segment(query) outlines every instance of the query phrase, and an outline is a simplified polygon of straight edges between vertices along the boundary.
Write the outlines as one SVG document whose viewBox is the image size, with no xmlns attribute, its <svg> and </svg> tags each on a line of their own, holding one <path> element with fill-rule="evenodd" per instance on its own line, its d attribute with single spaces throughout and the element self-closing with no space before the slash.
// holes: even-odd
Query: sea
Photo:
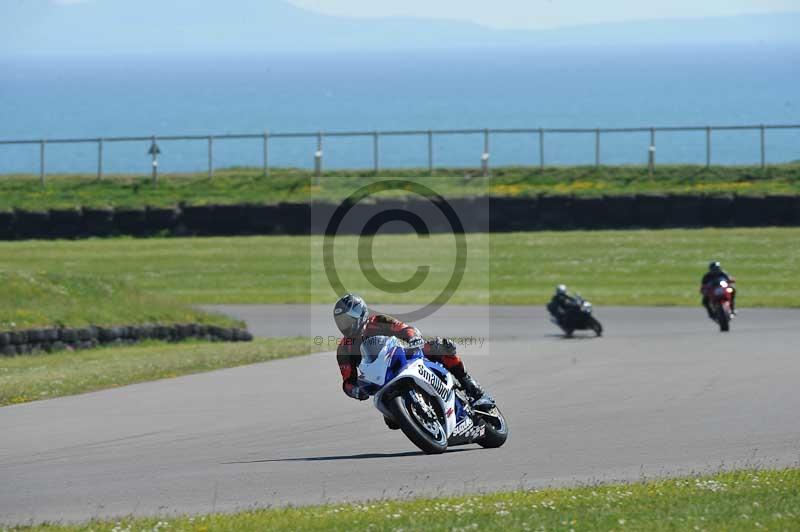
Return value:
<svg viewBox="0 0 800 532">
<path fill-rule="evenodd" d="M 506 48 L 381 52 L 272 53 L 231 55 L 179 55 L 3 56 L 0 51 L 0 140 L 81 138 L 317 132 L 531 128 L 615 128 L 800 124 L 800 46 L 760 44 L 747 45 Z M 588 165 L 596 163 L 598 143 L 594 133 L 553 133 L 544 134 L 544 157 L 546 165 Z M 758 164 L 761 157 L 761 131 L 712 131 L 710 152 L 713 164 Z M 656 163 L 705 163 L 708 152 L 706 131 L 656 133 Z M 373 168 L 374 137 L 323 137 L 322 159 L 324 168 Z M 538 134 L 491 134 L 489 149 L 491 165 L 539 165 L 542 154 Z M 383 136 L 379 138 L 378 157 L 381 168 L 428 166 L 428 136 Z M 435 166 L 479 166 L 484 147 L 484 135 L 434 135 L 433 156 Z M 602 133 L 599 144 L 601 164 L 642 164 L 647 161 L 650 133 Z M 46 144 L 46 172 L 94 172 L 98 164 L 98 142 L 79 144 Z M 208 166 L 208 141 L 159 141 L 161 172 L 204 171 Z M 104 142 L 102 156 L 103 172 L 148 172 L 150 167 L 149 142 Z M 213 167 L 262 166 L 264 156 L 263 139 L 216 139 L 213 144 Z M 269 165 L 313 168 L 317 138 L 269 138 Z M 800 160 L 800 129 L 766 130 L 763 150 L 768 164 Z M 40 145 L 0 145 L 0 174 L 39 171 Z"/>
</svg>

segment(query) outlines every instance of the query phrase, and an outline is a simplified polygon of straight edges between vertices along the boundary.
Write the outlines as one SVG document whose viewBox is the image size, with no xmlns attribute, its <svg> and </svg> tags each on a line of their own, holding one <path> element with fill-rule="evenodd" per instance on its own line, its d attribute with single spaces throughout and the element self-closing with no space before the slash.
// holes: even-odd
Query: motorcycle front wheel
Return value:
<svg viewBox="0 0 800 532">
<path fill-rule="evenodd" d="M 411 387 L 390 400 L 388 405 L 397 423 L 404 434 L 419 448 L 427 454 L 439 454 L 445 452 L 447 448 L 447 434 L 435 410 L 429 397 L 415 387 Z"/>
<path fill-rule="evenodd" d="M 496 405 L 485 411 L 485 416 L 478 412 L 475 415 L 482 417 L 485 423 L 485 430 L 484 435 L 476 442 L 484 448 L 496 448 L 500 447 L 506 442 L 508 435 L 508 426 L 503 415 Z"/>
<path fill-rule="evenodd" d="M 590 319 L 590 325 L 591 329 L 595 332 L 596 336 L 598 337 L 602 336 L 603 332 L 603 328 L 599 321 L 595 318 L 592 316 Z"/>
<path fill-rule="evenodd" d="M 720 328 L 720 332 L 729 332 L 730 328 L 730 310 L 729 306 L 725 304 L 721 304 L 718 308 L 718 321 Z"/>
</svg>

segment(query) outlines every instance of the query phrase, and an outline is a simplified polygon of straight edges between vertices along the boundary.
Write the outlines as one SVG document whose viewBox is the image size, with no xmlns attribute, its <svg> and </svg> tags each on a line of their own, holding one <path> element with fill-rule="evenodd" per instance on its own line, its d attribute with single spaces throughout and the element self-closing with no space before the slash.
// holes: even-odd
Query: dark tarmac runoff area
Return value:
<svg viewBox="0 0 800 532">
<path fill-rule="evenodd" d="M 800 310 L 742 309 L 729 334 L 722 334 L 701 308 L 598 308 L 597 315 L 607 331 L 603 339 L 581 332 L 565 340 L 540 307 L 445 307 L 417 324 L 425 334 L 455 337 L 468 369 L 496 398 L 508 421 L 511 435 L 503 448 L 457 447 L 440 456 L 424 456 L 398 431 L 389 431 L 370 402 L 357 402 L 344 395 L 330 337 L 335 334 L 328 306 L 216 306 L 245 320 L 256 336 L 322 336 L 326 353 L 140 384 L 88 394 L 0 408 L 0 524 L 21 524 L 45 521 L 82 521 L 97 517 L 224 512 L 247 508 L 450 494 L 622 480 L 706 472 L 741 467 L 780 467 L 800 464 Z M 379 309 L 403 313 L 404 307 Z"/>
</svg>

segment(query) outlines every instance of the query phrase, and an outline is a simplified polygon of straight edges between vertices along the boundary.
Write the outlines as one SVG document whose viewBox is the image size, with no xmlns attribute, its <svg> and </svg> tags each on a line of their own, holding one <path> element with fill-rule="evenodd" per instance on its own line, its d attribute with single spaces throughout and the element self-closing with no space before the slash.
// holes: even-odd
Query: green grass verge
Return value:
<svg viewBox="0 0 800 532">
<path fill-rule="evenodd" d="M 331 171 L 316 181 L 309 172 L 293 169 L 274 169 L 269 178 L 263 178 L 261 169 L 249 168 L 219 169 L 210 180 L 205 173 L 164 176 L 155 188 L 145 175 L 117 175 L 98 181 L 94 175 L 51 175 L 43 188 L 36 175 L 7 175 L 0 179 L 0 210 L 15 208 L 41 209 L 89 206 L 167 206 L 179 204 L 213 204 L 306 202 L 311 198 L 338 200 L 348 196 L 350 192 L 374 178 L 370 171 Z M 435 185 L 435 190 L 446 197 L 473 196 L 521 196 L 543 194 L 573 194 L 581 196 L 593 196 L 605 194 L 667 193 L 722 194 L 800 194 L 800 164 L 792 163 L 768 167 L 763 170 L 758 166 L 711 167 L 684 165 L 659 166 L 653 176 L 642 166 L 562 167 L 547 168 L 543 172 L 531 167 L 505 167 L 493 169 L 491 178 L 481 178 L 475 169 L 439 169 L 433 178 L 420 169 L 384 171 L 379 177 L 403 177 Z"/>
<path fill-rule="evenodd" d="M 209 343 L 191 342 L 176 344 L 149 342 L 129 347 L 106 347 L 95 349 L 46 355 L 0 358 L 0 406 L 70 395 L 142 382 L 220 369 L 307 354 L 315 350 L 308 339 L 300 338 L 262 339 L 249 343 Z"/>
<path fill-rule="evenodd" d="M 41 265 L 52 270 L 48 273 L 26 270 L 22 265 L 5 271 L 0 268 L 0 331 L 45 326 L 130 325 L 148 323 L 201 323 L 228 326 L 241 324 L 224 316 L 202 312 L 155 292 L 146 293 L 112 275 L 97 277 L 85 271 L 78 275 L 69 272 L 80 271 L 72 261 L 51 264 L 52 256 L 41 249 L 45 246 L 39 242 L 37 255 L 41 261 Z M 94 255 L 90 260 L 102 263 L 101 256 Z"/>
<path fill-rule="evenodd" d="M 464 279 L 449 302 L 460 304 L 544 304 L 557 283 L 566 283 L 599 305 L 698 305 L 698 283 L 710 259 L 716 258 L 738 278 L 740 306 L 800 307 L 800 289 L 795 280 L 800 268 L 800 228 L 537 232 L 506 234 L 468 234 L 468 260 Z M 330 303 L 336 298 L 321 269 L 320 237 L 262 237 L 169 239 L 114 239 L 67 242 L 0 242 L 0 271 L 17 272 L 50 270 L 54 276 L 73 271 L 105 283 L 119 278 L 147 294 L 157 294 L 179 304 L 246 303 Z M 357 237 L 337 237 L 335 247 L 338 272 L 346 286 L 376 303 L 427 302 L 446 285 L 454 265 L 453 235 L 433 235 L 428 239 L 410 235 L 383 235 L 374 240 L 375 267 L 380 274 L 395 281 L 409 278 L 420 264 L 430 264 L 430 274 L 418 289 L 392 295 L 379 291 L 366 281 L 357 262 Z M 0 309 L 9 306 L 4 292 L 0 292 Z"/>
<path fill-rule="evenodd" d="M 748 531 L 753 530 L 797 530 L 800 526 L 800 469 L 776 471 L 739 471 L 703 477 L 653 481 L 643 483 L 529 491 L 448 498 L 374 502 L 357 504 L 251 511 L 230 515 L 108 521 L 98 521 L 76 526 L 44 525 L 11 529 L 61 532 L 84 530 L 202 532 L 256 530 L 368 530 L 383 531 L 554 530 L 641 530 L 645 531 L 700 530 Z"/>
</svg>

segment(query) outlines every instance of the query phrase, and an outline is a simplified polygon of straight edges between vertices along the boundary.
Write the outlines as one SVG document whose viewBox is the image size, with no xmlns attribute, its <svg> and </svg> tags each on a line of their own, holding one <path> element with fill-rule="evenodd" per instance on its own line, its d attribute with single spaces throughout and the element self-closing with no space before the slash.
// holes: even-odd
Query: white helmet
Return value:
<svg viewBox="0 0 800 532">
<path fill-rule="evenodd" d="M 338 328 L 344 336 L 349 337 L 356 335 L 360 330 L 366 321 L 368 316 L 368 309 L 366 304 L 362 298 L 353 294 L 347 294 L 338 300 L 334 308 L 334 319 Z"/>
</svg>

